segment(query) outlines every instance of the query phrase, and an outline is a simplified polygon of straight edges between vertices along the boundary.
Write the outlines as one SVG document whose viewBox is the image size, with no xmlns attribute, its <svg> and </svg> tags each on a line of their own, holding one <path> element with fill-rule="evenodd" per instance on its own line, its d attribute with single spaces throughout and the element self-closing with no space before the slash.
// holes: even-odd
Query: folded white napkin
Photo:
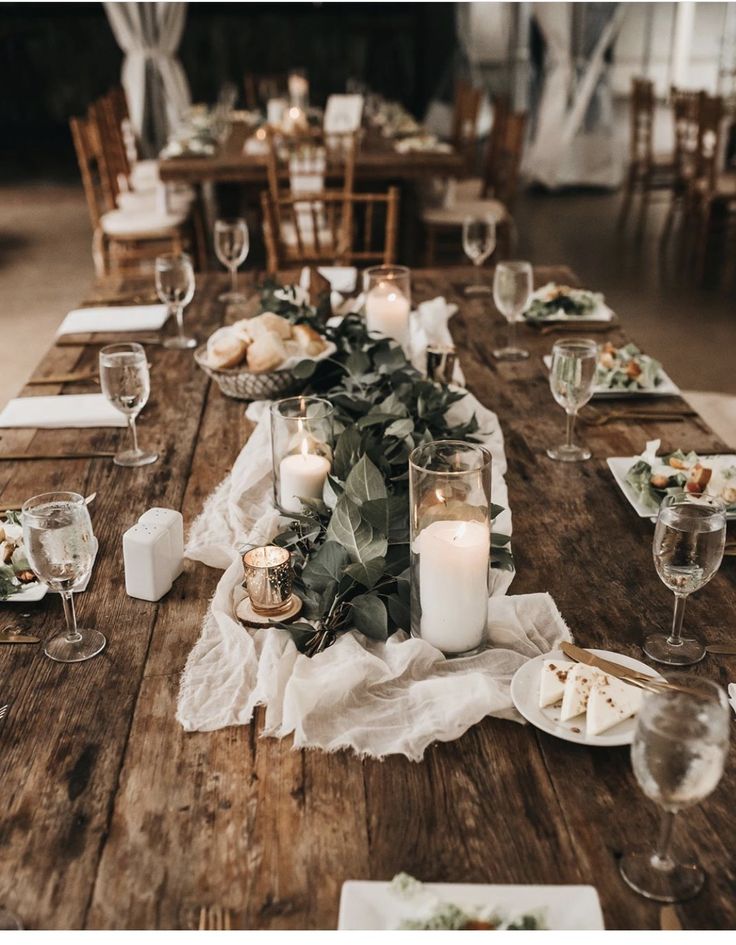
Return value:
<svg viewBox="0 0 736 945">
<path fill-rule="evenodd" d="M 729 701 L 735 713 L 736 713 L 736 684 L 733 683 L 728 686 Z"/>
<path fill-rule="evenodd" d="M 419 304 L 416 311 L 412 316 L 411 330 L 412 352 L 412 361 L 415 367 L 422 372 L 426 372 L 426 348 L 431 345 L 450 346 L 454 344 L 448 325 L 450 319 L 457 311 L 457 306 L 453 303 L 447 303 L 443 296 Z M 458 361 L 456 362 L 453 379 L 456 384 L 464 385 L 464 375 Z"/>
<path fill-rule="evenodd" d="M 12 399 L 0 413 L 0 428 L 49 428 L 125 427 L 127 423 L 125 416 L 111 405 L 103 394 L 70 395 L 25 397 Z"/>
<path fill-rule="evenodd" d="M 57 331 L 57 337 L 66 334 L 112 332 L 131 332 L 161 329 L 168 317 L 168 307 L 160 303 L 150 305 L 94 307 L 75 310 L 68 313 Z"/>
<path fill-rule="evenodd" d="M 346 295 L 355 291 L 357 284 L 357 269 L 354 267 L 328 266 L 330 267 L 318 267 L 318 271 L 322 277 L 328 281 L 332 290 L 342 295 Z M 309 267 L 304 267 L 300 276 L 300 284 L 304 289 L 309 289 L 309 281 L 310 271 Z"/>
</svg>

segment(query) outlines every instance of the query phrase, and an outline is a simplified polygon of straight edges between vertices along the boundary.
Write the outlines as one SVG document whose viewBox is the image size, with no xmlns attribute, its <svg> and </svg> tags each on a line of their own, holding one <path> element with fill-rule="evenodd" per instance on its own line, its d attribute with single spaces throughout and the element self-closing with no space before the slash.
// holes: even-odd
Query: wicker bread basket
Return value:
<svg viewBox="0 0 736 945">
<path fill-rule="evenodd" d="M 217 383 L 224 395 L 235 399 L 249 401 L 267 399 L 278 399 L 298 393 L 306 387 L 308 381 L 295 378 L 291 370 L 286 370 L 263 373 L 253 373 L 243 366 L 226 369 L 213 369 L 207 362 L 207 345 L 202 345 L 195 350 L 194 357 L 200 368 Z"/>
</svg>

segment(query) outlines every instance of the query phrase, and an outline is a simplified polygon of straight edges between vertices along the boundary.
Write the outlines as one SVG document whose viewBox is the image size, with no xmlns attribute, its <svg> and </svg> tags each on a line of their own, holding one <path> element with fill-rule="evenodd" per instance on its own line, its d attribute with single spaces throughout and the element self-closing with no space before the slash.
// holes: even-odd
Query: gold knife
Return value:
<svg viewBox="0 0 736 945">
<path fill-rule="evenodd" d="M 676 909 L 673 905 L 663 905 L 660 910 L 660 929 L 664 931 L 678 931 L 683 929 L 678 915 Z"/>
<path fill-rule="evenodd" d="M 561 642 L 560 647 L 563 652 L 574 660 L 599 669 L 603 672 L 637 687 L 645 689 L 651 692 L 661 692 L 667 690 L 673 690 L 703 697 L 701 693 L 696 689 L 669 681 L 659 676 L 640 673 L 615 662 L 599 657 L 581 648 L 567 642 Z"/>
<path fill-rule="evenodd" d="M 707 652 L 717 655 L 736 655 L 736 645 L 720 644 L 710 644 L 706 646 Z"/>
<path fill-rule="evenodd" d="M 40 638 L 34 636 L 18 634 L 2 634 L 0 637 L 0 644 L 12 644 L 19 643 L 34 644 L 40 642 Z"/>
</svg>

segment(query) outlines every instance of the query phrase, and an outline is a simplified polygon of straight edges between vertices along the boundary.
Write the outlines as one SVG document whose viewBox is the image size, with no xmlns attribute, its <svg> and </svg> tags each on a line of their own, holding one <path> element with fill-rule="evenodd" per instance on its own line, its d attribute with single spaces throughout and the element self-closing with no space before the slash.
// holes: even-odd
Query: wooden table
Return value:
<svg viewBox="0 0 736 945">
<path fill-rule="evenodd" d="M 630 844 L 655 841 L 657 812 L 635 785 L 626 748 L 603 750 L 571 745 L 519 724 L 488 718 L 454 742 L 433 746 L 419 765 L 394 756 L 381 763 L 338 753 L 292 751 L 288 743 L 259 738 L 256 725 L 185 735 L 175 718 L 179 677 L 221 573 L 190 561 L 171 593 L 158 606 L 125 596 L 120 535 L 152 504 L 180 508 L 190 523 L 237 456 L 248 431 L 241 403 L 225 399 L 195 366 L 190 354 L 151 347 L 153 396 L 140 421 L 141 442 L 163 455 L 156 465 L 137 470 L 116 468 L 110 461 L 0 464 L 0 506 L 55 487 L 98 493 L 91 513 L 101 548 L 90 589 L 79 598 L 80 621 L 98 626 L 109 638 L 104 654 L 81 665 L 60 665 L 45 658 L 40 646 L 2 646 L 0 700 L 12 706 L 0 730 L 0 903 L 18 913 L 30 928 L 183 928 L 201 904 L 230 907 L 242 928 L 335 928 L 341 883 L 350 878 L 388 879 L 403 869 L 424 880 L 490 883 L 595 883 L 610 928 L 657 928 L 659 907 L 631 893 L 618 875 L 617 856 Z M 554 338 L 523 327 L 519 335 L 533 354 L 526 363 L 499 364 L 489 354 L 506 333 L 487 300 L 466 301 L 458 290 L 474 277 L 467 269 L 415 273 L 413 294 L 419 301 L 441 294 L 461 307 L 452 324 L 471 391 L 499 414 L 505 435 L 517 574 L 511 592 L 550 591 L 579 642 L 639 656 L 643 632 L 669 624 L 673 600 L 655 574 L 651 556 L 652 525 L 636 516 L 611 479 L 604 457 L 631 454 L 656 435 L 666 448 L 722 449 L 724 445 L 698 420 L 661 424 L 617 423 L 579 431 L 595 453 L 592 462 L 571 466 L 549 462 L 543 450 L 563 436 L 563 412 L 552 402 L 541 360 Z M 704 863 L 710 877 L 700 897 L 677 908 L 686 928 L 733 928 L 736 923 L 734 859 L 736 754 L 732 752 L 723 782 L 706 804 L 680 816 L 679 837 Z M 732 642 L 736 594 L 734 559 L 727 558 L 715 579 L 688 604 L 687 624 L 711 641 Z M 124 440 L 125 430 L 1 431 L 0 453 L 20 449 L 114 448 Z M 44 638 L 63 623 L 59 598 L 50 595 L 34 607 L 0 606 L 3 624 L 19 621 Z M 203 338 L 224 315 L 215 297 L 227 278 L 203 276 L 186 321 Z M 38 370 L 48 373 L 95 365 L 97 345 L 53 348 Z M 734 658 L 710 657 L 691 672 L 726 683 L 736 677 Z M 560 268 L 536 271 L 537 281 L 571 278 Z"/>
<path fill-rule="evenodd" d="M 462 156 L 456 152 L 416 152 L 401 154 L 394 149 L 392 141 L 370 133 L 359 148 L 356 163 L 356 181 L 359 186 L 370 183 L 383 189 L 390 183 L 415 181 L 435 177 L 445 177 L 459 174 L 464 166 Z M 265 187 L 267 182 L 267 156 L 243 154 L 243 145 L 251 130 L 244 122 L 234 122 L 230 134 L 219 153 L 209 157 L 179 157 L 160 161 L 159 172 L 162 180 L 190 184 L 235 182 Z"/>
</svg>

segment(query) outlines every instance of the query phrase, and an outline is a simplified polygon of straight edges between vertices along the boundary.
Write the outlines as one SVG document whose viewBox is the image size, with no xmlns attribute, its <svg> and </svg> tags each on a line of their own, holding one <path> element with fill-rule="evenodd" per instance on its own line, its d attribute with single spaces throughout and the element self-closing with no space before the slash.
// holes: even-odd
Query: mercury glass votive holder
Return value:
<svg viewBox="0 0 736 945">
<path fill-rule="evenodd" d="M 332 453 L 334 438 L 334 408 L 330 402 L 322 398 L 307 396 L 298 396 L 277 401 L 271 405 L 271 435 L 274 493 L 274 500 L 277 507 L 286 514 L 299 514 L 304 510 L 304 499 L 322 499 L 324 485 L 332 466 Z"/>
<path fill-rule="evenodd" d="M 274 545 L 255 547 L 243 554 L 243 563 L 246 589 L 253 609 L 258 614 L 273 616 L 288 609 L 292 595 L 292 579 L 291 554 L 287 549 Z"/>
<path fill-rule="evenodd" d="M 429 380 L 444 385 L 452 383 L 457 356 L 455 348 L 450 345 L 428 345 L 427 350 L 427 361 L 426 372 Z"/>
<path fill-rule="evenodd" d="M 439 649 L 447 656 L 469 655 L 483 649 L 486 643 L 488 602 L 490 590 L 491 507 L 491 454 L 482 446 L 455 440 L 438 440 L 415 448 L 409 458 L 410 503 L 411 591 L 411 633 Z"/>
</svg>

